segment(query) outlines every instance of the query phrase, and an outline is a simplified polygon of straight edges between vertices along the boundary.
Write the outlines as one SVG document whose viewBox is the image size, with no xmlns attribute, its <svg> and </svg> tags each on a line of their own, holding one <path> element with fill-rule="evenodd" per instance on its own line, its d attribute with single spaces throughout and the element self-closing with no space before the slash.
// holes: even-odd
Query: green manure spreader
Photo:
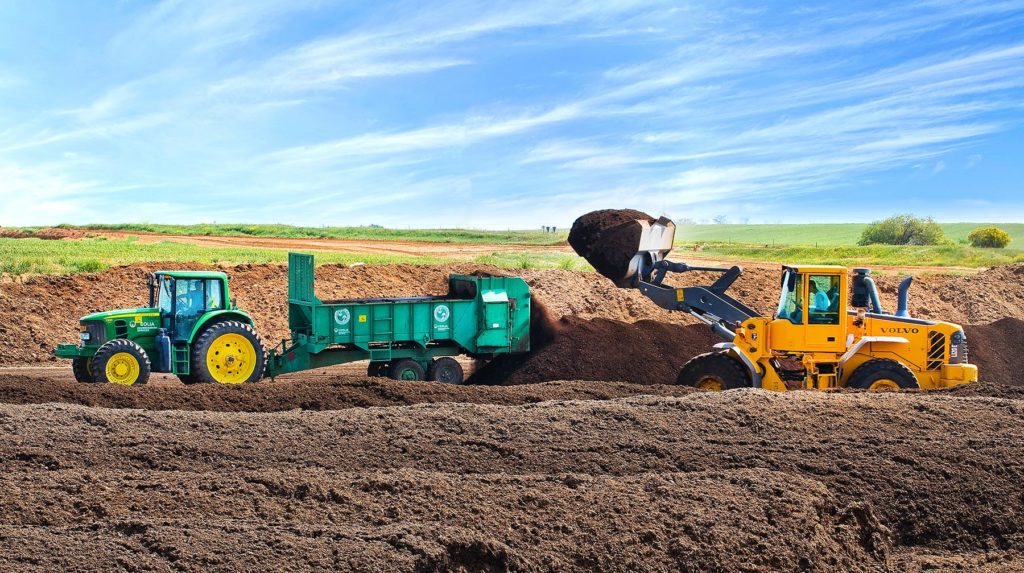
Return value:
<svg viewBox="0 0 1024 573">
<path fill-rule="evenodd" d="M 403 380 L 431 380 L 455 384 L 463 382 L 463 367 L 452 357 L 462 355 L 485 359 L 504 354 L 530 351 L 530 290 L 522 278 L 450 275 L 447 295 L 437 296 L 322 301 L 314 294 L 314 260 L 312 255 L 289 253 L 288 271 L 288 309 L 290 338 L 268 350 L 248 313 L 236 307 L 230 296 L 228 275 L 220 272 L 186 271 L 159 271 L 149 277 L 149 306 L 90 314 L 80 320 L 80 343 L 57 345 L 55 356 L 72 359 L 72 372 L 80 383 L 146 384 L 151 372 L 173 373 L 186 383 L 242 384 L 289 373 L 357 361 L 369 361 L 368 374 Z"/>
</svg>

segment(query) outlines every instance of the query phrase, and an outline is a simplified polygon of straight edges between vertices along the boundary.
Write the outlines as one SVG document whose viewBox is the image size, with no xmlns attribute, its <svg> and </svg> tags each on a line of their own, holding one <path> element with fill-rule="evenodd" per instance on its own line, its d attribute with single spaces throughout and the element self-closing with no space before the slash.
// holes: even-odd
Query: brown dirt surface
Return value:
<svg viewBox="0 0 1024 573">
<path fill-rule="evenodd" d="M 46 404 L 0 406 L 0 524 L 0 569 L 37 571 L 127 568 L 139 570 L 334 570 L 883 571 L 956 563 L 1011 563 L 1024 547 L 1024 499 L 1018 493 L 1024 474 L 1024 402 L 933 394 L 791 393 L 785 395 L 745 390 L 722 393 L 693 392 L 681 397 L 640 397 L 517 405 L 441 404 L 312 412 L 262 413 L 155 411 Z"/>
<path fill-rule="evenodd" d="M 399 406 L 429 403 L 468 403 L 516 405 L 552 400 L 605 400 L 644 394 L 680 396 L 696 391 L 690 388 L 671 385 L 632 384 L 621 382 L 557 381 L 513 387 L 461 386 L 423 382 L 419 383 L 336 373 L 291 375 L 278 380 L 238 386 L 218 385 L 183 385 L 175 377 L 158 375 L 147 386 L 127 387 L 108 384 L 82 384 L 75 382 L 64 370 L 52 370 L 44 374 L 0 373 L 0 403 L 14 404 L 64 403 L 107 408 L 239 412 L 275 412 L 301 409 L 315 411 L 353 408 Z"/>
<path fill-rule="evenodd" d="M 630 209 L 608 209 L 589 212 L 581 216 L 574 221 L 568 236 L 568 242 L 579 255 L 585 259 L 601 274 L 616 283 L 626 276 L 629 262 L 636 253 L 641 235 L 642 228 L 636 224 L 637 219 L 653 222 L 654 218 L 645 213 Z"/>
</svg>

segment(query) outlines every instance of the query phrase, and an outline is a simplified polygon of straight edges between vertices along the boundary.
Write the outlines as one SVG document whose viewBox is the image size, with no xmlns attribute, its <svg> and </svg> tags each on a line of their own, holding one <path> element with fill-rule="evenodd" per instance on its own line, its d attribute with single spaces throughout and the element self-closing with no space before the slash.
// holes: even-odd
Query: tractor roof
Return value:
<svg viewBox="0 0 1024 573">
<path fill-rule="evenodd" d="M 844 274 L 848 271 L 847 267 L 835 265 L 784 265 L 782 270 L 790 269 L 800 273 L 840 274 Z"/>
<path fill-rule="evenodd" d="M 196 279 L 209 279 L 213 278 L 220 279 L 228 279 L 226 273 L 217 271 L 191 271 L 184 270 L 180 271 L 158 271 L 153 274 L 160 275 L 164 275 L 175 278 Z"/>
</svg>

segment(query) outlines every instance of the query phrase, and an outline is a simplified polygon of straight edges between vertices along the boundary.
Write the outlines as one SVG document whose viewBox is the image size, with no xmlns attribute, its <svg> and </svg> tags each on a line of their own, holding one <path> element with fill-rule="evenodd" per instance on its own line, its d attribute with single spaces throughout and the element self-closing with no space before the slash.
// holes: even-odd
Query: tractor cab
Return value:
<svg viewBox="0 0 1024 573">
<path fill-rule="evenodd" d="M 823 352 L 842 352 L 846 349 L 847 327 L 846 317 L 848 285 L 848 275 L 846 267 L 817 265 L 813 266 L 783 266 L 779 300 L 774 319 L 770 324 L 773 345 L 780 350 Z"/>
<path fill-rule="evenodd" d="M 151 275 L 148 283 L 150 295 L 150 307 L 159 310 L 161 326 L 173 341 L 189 340 L 197 325 L 206 313 L 227 310 L 230 306 L 227 274 L 220 272 L 186 271 L 161 271 Z"/>
</svg>

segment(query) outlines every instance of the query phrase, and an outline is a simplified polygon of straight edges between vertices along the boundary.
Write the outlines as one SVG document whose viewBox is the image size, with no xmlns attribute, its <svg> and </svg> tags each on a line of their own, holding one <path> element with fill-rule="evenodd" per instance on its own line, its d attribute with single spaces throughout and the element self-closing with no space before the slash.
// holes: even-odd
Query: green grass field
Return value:
<svg viewBox="0 0 1024 573">
<path fill-rule="evenodd" d="M 1024 251 L 1013 249 L 980 249 L 962 245 L 950 246 L 899 246 L 881 245 L 859 246 L 831 245 L 779 245 L 773 246 L 720 243 L 700 243 L 704 246 L 701 255 L 736 260 L 746 260 L 800 264 L 831 264 L 849 266 L 925 266 L 979 268 L 1024 262 Z M 688 248 L 692 248 L 693 244 L 680 246 L 675 252 L 677 257 L 685 259 Z"/>
<path fill-rule="evenodd" d="M 456 229 L 388 229 L 380 227 L 302 227 L 274 224 L 218 224 L 170 225 L 141 223 L 131 224 L 88 225 L 82 226 L 60 225 L 61 228 L 92 230 L 108 230 L 185 235 L 212 236 L 243 236 L 289 238 L 373 239 L 382 240 L 407 240 L 452 243 L 485 243 L 519 245 L 554 245 L 566 239 L 567 231 L 559 233 L 548 233 L 538 230 L 515 230 L 503 231 Z"/>
<path fill-rule="evenodd" d="M 848 224 L 769 224 L 747 225 L 731 224 L 713 225 L 683 224 L 677 225 L 676 239 L 678 243 L 712 242 L 769 245 L 816 245 L 821 246 L 844 245 L 851 246 L 856 245 L 866 225 L 858 223 Z M 967 235 L 977 227 L 992 225 L 987 223 L 944 223 L 940 225 L 951 240 L 958 243 L 966 240 Z M 1024 224 L 995 224 L 1013 237 L 1012 247 L 1024 248 Z"/>
<path fill-rule="evenodd" d="M 168 241 L 151 244 L 143 244 L 135 240 L 108 240 L 104 238 L 93 238 L 73 241 L 67 240 L 18 239 L 0 238 L 0 275 L 11 277 L 39 274 L 66 274 L 84 272 L 99 272 L 111 266 L 150 261 L 169 262 L 230 263 L 234 264 L 285 263 L 288 253 L 284 250 L 227 247 L 208 247 L 175 243 Z M 545 268 L 581 269 L 590 268 L 578 256 L 559 253 L 523 253 L 512 251 L 498 251 L 492 254 L 471 259 L 322 252 L 316 253 L 317 263 L 350 264 L 360 262 L 368 264 L 391 264 L 396 263 L 433 264 L 457 261 L 469 261 L 512 269 Z"/>
</svg>

